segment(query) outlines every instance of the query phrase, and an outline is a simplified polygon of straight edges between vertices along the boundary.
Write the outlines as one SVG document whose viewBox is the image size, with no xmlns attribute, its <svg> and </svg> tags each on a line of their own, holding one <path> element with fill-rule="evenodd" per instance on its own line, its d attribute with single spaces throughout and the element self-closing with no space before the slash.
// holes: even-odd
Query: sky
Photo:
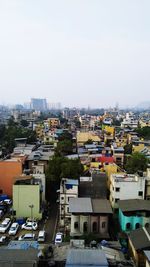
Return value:
<svg viewBox="0 0 150 267">
<path fill-rule="evenodd" d="M 50 103 L 61 102 L 63 106 L 90 107 L 95 108 L 115 106 L 117 102 L 122 107 L 134 106 L 141 102 L 150 100 L 150 17 L 149 13 L 150 7 L 150 0 L 56 0 L 0 0 L 0 104 L 29 102 L 31 97 L 40 98 L 46 98 Z"/>
</svg>

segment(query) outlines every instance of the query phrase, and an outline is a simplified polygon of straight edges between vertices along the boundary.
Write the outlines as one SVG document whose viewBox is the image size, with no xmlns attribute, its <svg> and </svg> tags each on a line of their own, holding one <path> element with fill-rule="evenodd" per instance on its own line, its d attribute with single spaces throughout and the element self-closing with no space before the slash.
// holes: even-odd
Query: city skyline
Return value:
<svg viewBox="0 0 150 267">
<path fill-rule="evenodd" d="M 149 27 L 150 23 L 149 12 L 150 4 L 148 0 L 142 1 L 138 0 L 128 1 L 111 0 L 101 1 L 80 0 L 72 1 L 65 0 L 51 1 L 26 1 L 8 0 L 0 3 L 0 33 L 1 37 L 0 50 L 0 72 L 1 104 L 12 104 L 28 102 L 30 98 L 45 98 L 50 102 L 61 102 L 63 106 L 75 107 L 112 107 L 118 102 L 120 107 L 133 107 L 138 105 L 138 103 L 150 100 L 150 80 L 149 76 L 150 62 L 150 38 Z"/>
</svg>

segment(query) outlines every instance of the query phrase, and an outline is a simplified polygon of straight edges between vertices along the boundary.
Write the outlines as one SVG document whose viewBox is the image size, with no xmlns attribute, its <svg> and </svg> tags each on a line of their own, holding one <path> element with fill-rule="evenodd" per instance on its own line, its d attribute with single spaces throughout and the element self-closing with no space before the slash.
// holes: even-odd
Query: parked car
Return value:
<svg viewBox="0 0 150 267">
<path fill-rule="evenodd" d="M 10 226 L 11 225 L 11 221 L 10 218 L 5 218 L 0 225 L 0 233 L 5 233 Z"/>
<path fill-rule="evenodd" d="M 12 200 L 10 199 L 4 199 L 6 200 L 2 201 L 8 205 L 11 205 L 12 204 Z"/>
<path fill-rule="evenodd" d="M 40 232 L 39 230 L 38 238 L 38 242 L 44 242 L 46 237 L 46 234 L 45 230 L 41 230 Z"/>
<path fill-rule="evenodd" d="M 36 222 L 37 223 L 38 222 L 36 218 L 27 218 L 26 223 L 29 222 Z"/>
<path fill-rule="evenodd" d="M 0 239 L 0 244 L 6 243 L 5 242 L 7 238 L 6 236 L 1 236 Z"/>
<path fill-rule="evenodd" d="M 26 223 L 22 225 L 22 229 L 31 230 L 37 230 L 38 226 L 36 222 L 26 222 Z"/>
<path fill-rule="evenodd" d="M 8 208 L 6 204 L 0 204 L 0 210 L 4 210 L 3 211 L 5 214 L 7 212 L 7 208 Z"/>
<path fill-rule="evenodd" d="M 55 244 L 59 244 L 62 243 L 63 234 L 59 232 L 60 233 L 56 233 L 55 240 Z"/>
<path fill-rule="evenodd" d="M 19 228 L 19 224 L 15 222 L 14 224 L 13 222 L 10 228 L 8 233 L 10 234 L 8 235 L 16 235 L 17 232 Z"/>
<path fill-rule="evenodd" d="M 35 234 L 29 233 L 27 234 L 26 234 L 19 236 L 18 240 L 20 241 L 24 241 L 33 240 L 35 239 Z"/>
</svg>

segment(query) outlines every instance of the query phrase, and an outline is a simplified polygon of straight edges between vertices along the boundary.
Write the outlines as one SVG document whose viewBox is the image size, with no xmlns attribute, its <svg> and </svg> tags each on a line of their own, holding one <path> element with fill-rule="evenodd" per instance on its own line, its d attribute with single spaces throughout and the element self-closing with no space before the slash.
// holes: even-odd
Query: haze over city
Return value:
<svg viewBox="0 0 150 267">
<path fill-rule="evenodd" d="M 122 1 L 116 0 L 107 0 L 103 1 L 99 0 L 64 0 L 46 1 L 36 0 L 24 0 L 20 1 L 14 0 L 6 0 L 0 2 L 0 36 L 1 40 L 0 45 L 0 87 L 1 95 L 0 104 L 13 103 L 21 103 L 28 102 L 31 97 L 47 98 L 50 102 L 61 102 L 63 106 L 81 106 L 100 107 L 115 106 L 117 101 L 121 107 L 135 106 L 140 102 L 150 99 L 150 77 L 149 73 L 150 65 L 150 33 L 149 29 L 150 21 L 149 13 L 150 7 L 150 2 L 147 0 L 142 1 L 138 0 L 126 0 Z"/>
</svg>

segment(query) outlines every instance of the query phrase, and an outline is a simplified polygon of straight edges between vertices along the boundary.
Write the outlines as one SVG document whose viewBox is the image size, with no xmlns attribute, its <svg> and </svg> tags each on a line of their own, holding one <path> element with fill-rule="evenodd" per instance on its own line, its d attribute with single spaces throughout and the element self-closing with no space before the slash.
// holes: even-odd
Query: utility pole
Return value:
<svg viewBox="0 0 150 267">
<path fill-rule="evenodd" d="M 32 203 L 31 205 L 29 205 L 30 210 L 31 208 L 31 215 L 32 229 L 32 238 L 33 236 L 33 211 L 34 205 Z"/>
</svg>

